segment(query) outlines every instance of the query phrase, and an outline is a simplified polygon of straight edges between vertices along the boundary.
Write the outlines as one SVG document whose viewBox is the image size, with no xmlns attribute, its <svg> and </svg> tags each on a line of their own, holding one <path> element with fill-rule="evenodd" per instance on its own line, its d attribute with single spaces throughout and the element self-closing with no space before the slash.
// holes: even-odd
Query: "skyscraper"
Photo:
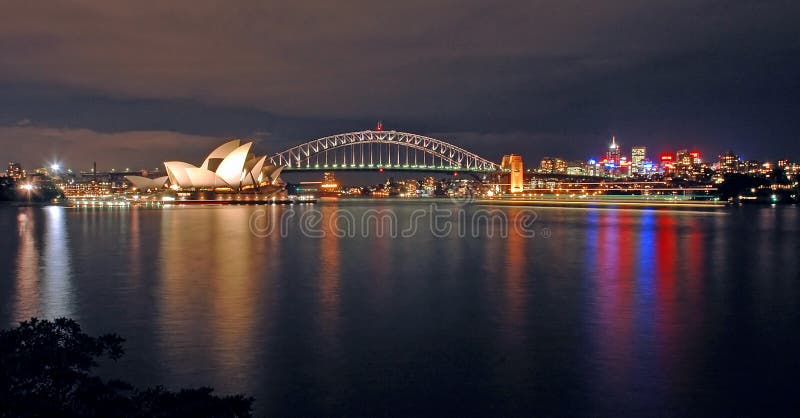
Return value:
<svg viewBox="0 0 800 418">
<path fill-rule="evenodd" d="M 631 174 L 644 174 L 644 162 L 646 158 L 646 147 L 642 146 L 636 146 L 632 148 L 631 155 Z"/>
<path fill-rule="evenodd" d="M 618 166 L 620 162 L 621 158 L 621 151 L 620 146 L 616 142 L 615 136 L 612 136 L 612 142 L 609 147 L 608 151 L 606 153 L 606 158 L 607 162 Z"/>
<path fill-rule="evenodd" d="M 661 166 L 661 170 L 666 174 L 670 174 L 674 172 L 675 166 L 675 158 L 672 154 L 666 153 L 661 155 L 660 160 Z"/>
<path fill-rule="evenodd" d="M 683 167 L 687 167 L 692 165 L 692 157 L 687 149 L 683 149 L 676 152 L 676 156 L 675 163 L 679 166 Z"/>
</svg>

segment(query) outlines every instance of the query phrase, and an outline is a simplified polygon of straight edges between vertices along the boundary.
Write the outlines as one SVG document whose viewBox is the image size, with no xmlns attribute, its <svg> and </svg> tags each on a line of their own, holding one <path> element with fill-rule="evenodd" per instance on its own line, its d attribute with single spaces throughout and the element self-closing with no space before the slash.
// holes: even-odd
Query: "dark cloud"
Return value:
<svg viewBox="0 0 800 418">
<path fill-rule="evenodd" d="M 12 152 L 29 157 L 22 161 L 27 169 L 46 167 L 55 162 L 76 171 L 84 171 L 91 168 L 93 162 L 97 162 L 99 171 L 114 169 L 120 171 L 128 168 L 135 170 L 144 168 L 150 170 L 157 167 L 163 169 L 161 156 L 179 160 L 201 163 L 203 159 L 219 142 L 220 138 L 161 131 L 132 131 L 109 133 L 98 132 L 88 129 L 53 128 L 33 126 L 17 126 L 13 127 L 0 127 L 0 138 L 15 145 Z M 255 149 L 256 152 L 265 153 L 265 149 Z M 4 149 L 2 153 L 8 153 L 9 149 Z"/>
<path fill-rule="evenodd" d="M 256 132 L 269 132 L 264 145 L 275 150 L 303 139 L 345 130 L 364 129 L 380 118 L 393 128 L 426 133 L 460 132 L 464 138 L 481 138 L 474 145 L 476 152 L 495 153 L 495 142 L 511 138 L 530 161 L 548 153 L 580 158 L 599 148 L 613 132 L 627 144 L 640 143 L 655 149 L 692 145 L 714 153 L 732 147 L 757 157 L 800 156 L 795 133 L 799 129 L 798 84 L 800 41 L 795 28 L 800 16 L 800 6 L 791 1 L 740 2 L 705 0 L 579 2 L 575 1 L 457 1 L 349 2 L 178 1 L 153 3 L 106 1 L 52 1 L 48 3 L 6 0 L 0 20 L 0 125 L 11 126 L 27 118 L 39 127 L 85 129 L 97 132 L 172 131 L 201 136 L 246 136 Z"/>
</svg>

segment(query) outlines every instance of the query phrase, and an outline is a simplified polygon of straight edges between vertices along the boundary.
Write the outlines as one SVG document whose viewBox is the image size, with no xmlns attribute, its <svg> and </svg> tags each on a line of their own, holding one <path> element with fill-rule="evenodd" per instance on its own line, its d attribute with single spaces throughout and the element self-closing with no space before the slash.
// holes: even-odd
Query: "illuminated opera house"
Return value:
<svg viewBox="0 0 800 418">
<path fill-rule="evenodd" d="M 209 154 L 199 167 L 180 161 L 169 161 L 164 163 L 167 175 L 159 178 L 151 178 L 140 176 L 125 176 L 137 191 L 160 191 L 166 188 L 175 191 L 189 191 L 193 192 L 202 191 L 225 192 L 256 192 L 262 194 L 270 194 L 281 190 L 281 181 L 279 177 L 283 167 L 272 165 L 266 163 L 266 156 L 257 157 L 251 152 L 252 142 L 241 144 L 241 140 L 237 139 L 228 142 L 218 147 Z"/>
</svg>

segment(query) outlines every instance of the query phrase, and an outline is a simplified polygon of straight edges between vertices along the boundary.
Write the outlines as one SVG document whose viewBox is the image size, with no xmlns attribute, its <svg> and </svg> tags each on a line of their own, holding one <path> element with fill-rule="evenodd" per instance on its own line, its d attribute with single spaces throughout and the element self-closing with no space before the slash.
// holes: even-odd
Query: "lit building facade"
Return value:
<svg viewBox="0 0 800 418">
<path fill-rule="evenodd" d="M 570 175 L 583 176 L 588 174 L 587 164 L 581 161 L 570 161 L 567 165 L 566 170 L 566 174 Z"/>
<path fill-rule="evenodd" d="M 9 162 L 8 167 L 6 171 L 6 175 L 16 181 L 18 181 L 25 177 L 25 172 L 22 168 L 20 164 L 15 162 Z"/>
<path fill-rule="evenodd" d="M 552 174 L 556 173 L 563 174 L 567 172 L 567 162 L 561 158 L 546 157 L 541 160 L 540 167 L 540 172 L 545 173 Z"/>
<path fill-rule="evenodd" d="M 603 176 L 612 177 L 616 177 L 628 175 L 629 164 L 622 155 L 620 145 L 616 142 L 616 138 L 612 136 L 612 141 L 605 153 L 603 158 L 600 162 Z"/>
<path fill-rule="evenodd" d="M 509 182 L 510 186 L 509 191 L 511 193 L 519 193 L 523 192 L 523 181 L 524 174 L 523 167 L 523 163 L 521 155 L 515 154 L 504 155 L 501 164 L 501 169 L 509 171 Z"/>
<path fill-rule="evenodd" d="M 646 147 L 642 146 L 636 146 L 632 147 L 631 154 L 631 174 L 636 174 L 640 175 L 645 174 L 645 166 L 644 166 L 646 158 Z"/>
<path fill-rule="evenodd" d="M 740 164 L 740 158 L 733 151 L 729 151 L 725 153 L 718 156 L 719 160 L 717 166 L 718 171 L 722 172 L 723 174 L 728 173 L 735 173 L 739 172 Z"/>
<path fill-rule="evenodd" d="M 136 188 L 140 190 L 160 189 L 168 183 L 170 188 L 177 190 L 222 190 L 239 191 L 261 187 L 275 186 L 278 181 L 278 177 L 283 168 L 266 164 L 266 156 L 258 157 L 251 153 L 252 142 L 241 144 L 239 139 L 235 139 L 219 146 L 209 154 L 199 167 L 180 161 L 169 161 L 164 163 L 166 170 L 167 176 L 152 179 L 141 176 L 124 176 Z"/>
<path fill-rule="evenodd" d="M 619 165 L 621 161 L 621 150 L 620 146 L 616 142 L 616 138 L 612 135 L 612 142 L 609 147 L 606 153 L 606 162 L 615 166 Z"/>
</svg>

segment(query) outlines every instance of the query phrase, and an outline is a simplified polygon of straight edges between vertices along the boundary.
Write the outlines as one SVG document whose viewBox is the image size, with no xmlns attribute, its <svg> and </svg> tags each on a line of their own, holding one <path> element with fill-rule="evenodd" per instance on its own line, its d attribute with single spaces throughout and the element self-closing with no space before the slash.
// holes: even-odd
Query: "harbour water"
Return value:
<svg viewBox="0 0 800 418">
<path fill-rule="evenodd" d="M 514 224 L 522 211 L 536 211 L 531 236 L 523 236 L 513 226 L 504 234 L 483 225 L 479 231 L 458 228 L 485 206 L 440 204 L 438 208 L 464 212 L 450 231 L 433 230 L 424 214 L 415 233 L 379 236 L 377 229 L 338 237 L 331 218 L 347 213 L 356 218 L 390 209 L 403 229 L 420 209 L 430 211 L 427 203 L 376 201 L 293 206 L 212 206 L 141 208 L 0 207 L 0 321 L 4 328 L 32 316 L 76 318 L 89 333 L 117 332 L 126 338 L 126 355 L 117 363 L 103 363 L 99 373 L 144 386 L 212 386 L 219 392 L 252 394 L 257 415 L 339 415 L 358 416 L 426 414 L 469 415 L 786 415 L 800 410 L 796 382 L 800 369 L 800 216 L 796 207 L 727 208 L 700 212 L 695 211 L 496 207 Z M 317 217 L 316 234 L 302 233 L 301 221 Z"/>
</svg>

